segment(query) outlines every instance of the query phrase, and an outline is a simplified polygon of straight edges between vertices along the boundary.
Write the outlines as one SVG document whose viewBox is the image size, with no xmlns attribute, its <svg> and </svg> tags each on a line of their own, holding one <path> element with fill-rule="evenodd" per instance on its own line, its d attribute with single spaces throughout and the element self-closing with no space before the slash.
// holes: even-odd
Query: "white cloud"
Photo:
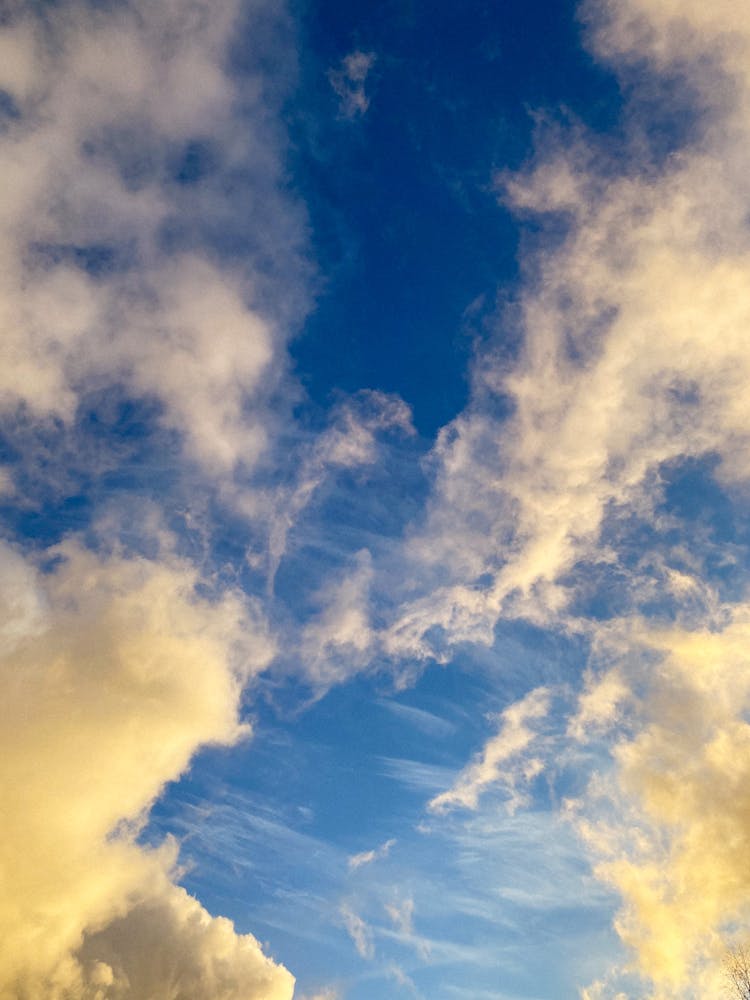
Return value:
<svg viewBox="0 0 750 1000">
<path fill-rule="evenodd" d="M 358 853 L 348 858 L 348 867 L 353 870 L 387 857 L 391 849 L 396 843 L 396 839 L 389 839 L 377 848 L 367 851 Z"/>
<path fill-rule="evenodd" d="M 198 234 L 227 215 L 210 177 L 184 191 L 174 176 L 179 159 L 196 140 L 214 148 L 218 174 L 258 159 L 256 196 L 269 214 L 254 237 L 264 256 L 285 272 L 288 302 L 298 299 L 295 257 L 302 240 L 296 211 L 277 190 L 281 171 L 278 141 L 265 124 L 268 115 L 247 107 L 245 94 L 224 70 L 226 50 L 236 21 L 237 6 L 230 0 L 219 5 L 134 3 L 104 10 L 74 1 L 37 15 L 32 7 L 18 7 L 0 31 L 0 49 L 14 52 L 3 64 L 3 84 L 20 111 L 0 135 L 0 159 L 4 180 L 0 209 L 0 317 L 6 338 L 0 385 L 0 409 L 7 417 L 23 407 L 41 423 L 54 418 L 72 426 L 80 400 L 94 389 L 124 387 L 133 396 L 158 400 L 162 423 L 182 436 L 187 453 L 208 471 L 226 477 L 240 465 L 251 469 L 266 446 L 266 400 L 278 376 L 285 334 L 275 320 L 260 269 L 249 277 L 255 261 L 251 252 L 242 268 L 229 268 Z M 170 249 L 163 244 L 165 228 L 182 226 L 190 235 Z"/>
<path fill-rule="evenodd" d="M 744 209 L 750 193 L 746 138 L 750 129 L 745 65 L 735 58 L 750 38 L 746 14 L 734 5 L 721 7 L 715 18 L 686 7 L 678 28 L 671 22 L 672 5 L 643 3 L 588 5 L 600 20 L 594 36 L 614 60 L 629 45 L 632 55 L 680 61 L 706 45 L 716 58 L 695 61 L 690 81 L 713 96 L 690 146 L 656 166 L 650 159 L 638 170 L 639 134 L 621 165 L 607 161 L 581 129 L 545 135 L 529 169 L 499 180 L 505 202 L 519 213 L 563 219 L 566 235 L 557 251 L 541 250 L 527 265 L 527 277 L 512 318 L 525 336 L 516 361 L 497 357 L 492 344 L 481 350 L 474 366 L 471 405 L 439 435 L 433 454 L 433 493 L 425 524 L 410 537 L 407 577 L 422 576 L 424 592 L 413 587 L 380 639 L 391 656 L 446 659 L 457 642 L 492 643 L 499 618 L 519 615 L 544 625 L 564 620 L 566 628 L 588 628 L 568 613 L 578 588 L 571 570 L 590 560 L 622 570 L 632 580 L 628 599 L 637 607 L 636 573 L 622 566 L 613 529 L 635 517 L 650 521 L 662 491 L 659 471 L 683 459 L 718 455 L 717 479 L 728 488 L 745 481 L 750 473 L 750 419 L 745 388 L 750 378 L 748 271 L 750 252 Z M 637 569 L 655 587 L 675 588 L 677 566 L 666 561 Z"/>
<path fill-rule="evenodd" d="M 373 959 L 375 952 L 372 930 L 360 916 L 353 911 L 349 905 L 343 903 L 339 911 L 346 929 L 354 944 L 359 955 L 365 959 Z"/>
<path fill-rule="evenodd" d="M 543 765 L 539 758 L 529 757 L 524 753 L 539 735 L 527 724 L 545 717 L 549 710 L 550 694 L 548 688 L 537 688 L 505 709 L 501 715 L 502 725 L 497 735 L 490 739 L 475 760 L 462 771 L 453 786 L 430 800 L 428 807 L 433 812 L 445 812 L 457 807 L 476 810 L 481 795 L 488 787 L 500 782 L 509 793 L 508 808 L 512 811 L 525 801 L 525 797 L 518 789 L 518 782 L 527 783 L 539 774 Z"/>
<path fill-rule="evenodd" d="M 385 906 L 386 911 L 397 931 L 404 936 L 411 936 L 413 933 L 413 925 L 414 903 L 413 898 L 407 898 L 399 902 L 386 903 Z"/>
<path fill-rule="evenodd" d="M 319 597 L 323 606 L 319 615 L 306 625 L 303 631 L 301 652 L 305 677 L 315 685 L 324 687 L 349 677 L 367 662 L 373 641 L 373 634 L 370 624 L 370 608 L 369 593 L 374 571 L 370 554 L 366 549 L 357 554 L 353 569 L 324 588 Z"/>
</svg>

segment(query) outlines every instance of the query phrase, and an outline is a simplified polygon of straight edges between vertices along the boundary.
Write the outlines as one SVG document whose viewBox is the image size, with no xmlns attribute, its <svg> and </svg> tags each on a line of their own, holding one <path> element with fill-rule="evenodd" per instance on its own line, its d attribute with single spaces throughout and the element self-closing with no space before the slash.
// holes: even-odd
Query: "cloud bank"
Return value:
<svg viewBox="0 0 750 1000">
<path fill-rule="evenodd" d="M 263 49 L 286 22 L 279 5 L 181 2 L 104 5 L 74 1 L 58 5 L 6 4 L 0 28 L 0 170 L 0 316 L 4 345 L 0 387 L 0 426 L 5 454 L 18 455 L 2 472 L 3 493 L 22 510 L 42 511 L 57 482 L 74 473 L 95 480 L 141 439 L 157 444 L 165 471 L 176 454 L 183 474 L 231 497 L 268 449 L 271 396 L 284 374 L 284 341 L 303 308 L 302 217 L 283 190 L 282 141 L 272 117 L 291 65 L 282 45 L 274 81 L 260 72 L 252 45 L 235 66 L 237 33 L 251 17 L 253 44 Z M 257 605 L 178 553 L 179 541 L 160 529 L 159 495 L 142 521 L 143 502 L 83 535 L 2 542 L 0 617 L 1 786 L 4 823 L 0 847 L 0 997 L 117 1000 L 151 997 L 289 1000 L 294 989 L 292 976 L 265 956 L 255 938 L 210 915 L 178 886 L 177 844 L 145 845 L 139 839 L 151 807 L 168 782 L 178 779 L 201 746 L 229 746 L 250 734 L 239 713 L 242 688 L 271 661 L 275 648 Z M 122 438 L 122 413 L 138 416 Z M 90 449 L 92 426 L 102 447 Z"/>
<path fill-rule="evenodd" d="M 278 377 L 285 334 L 278 302 L 299 300 L 292 274 L 301 244 L 298 211 L 280 195 L 280 140 L 268 123 L 273 95 L 258 73 L 229 76 L 229 43 L 238 27 L 240 8 L 234 4 L 128 4 L 115 9 L 74 2 L 37 12 L 20 4 L 2 26 L 0 85 L 7 97 L 0 147 L 0 162 L 5 180 L 0 208 L 1 317 L 6 337 L 0 404 L 6 415 L 23 411 L 36 421 L 72 425 L 92 393 L 104 389 L 155 402 L 162 426 L 178 434 L 188 456 L 215 475 L 228 476 L 239 467 L 252 468 L 267 445 L 265 403 Z M 249 204 L 243 215 L 250 231 L 241 266 L 222 257 L 222 242 L 239 238 L 221 190 L 250 173 L 241 193 Z M 286 296 L 271 297 L 271 286 L 284 268 L 287 272 Z M 259 28 L 268 14 L 261 4 L 256 13 Z"/>
<path fill-rule="evenodd" d="M 265 958 L 253 937 L 236 935 L 228 920 L 214 919 L 175 885 L 176 847 L 170 842 L 148 849 L 136 840 L 148 810 L 166 782 L 178 777 L 201 744 L 232 744 L 249 733 L 238 719 L 239 694 L 246 681 L 266 665 L 274 649 L 262 623 L 240 595 L 226 593 L 215 599 L 198 596 L 196 571 L 176 557 L 156 561 L 119 555 L 99 556 L 70 541 L 47 555 L 56 561 L 52 569 L 40 570 L 12 548 L 3 550 L 2 692 L 2 786 L 4 824 L 2 842 L 3 893 L 0 902 L 0 995 L 10 997 L 120 997 L 163 996 L 291 997 L 293 983 L 288 973 Z"/>
</svg>

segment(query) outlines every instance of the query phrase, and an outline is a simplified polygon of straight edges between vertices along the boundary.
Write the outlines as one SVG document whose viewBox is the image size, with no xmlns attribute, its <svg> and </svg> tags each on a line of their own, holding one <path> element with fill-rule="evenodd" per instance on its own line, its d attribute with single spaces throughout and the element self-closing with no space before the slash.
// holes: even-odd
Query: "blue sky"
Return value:
<svg viewBox="0 0 750 1000">
<path fill-rule="evenodd" d="M 605 0 L 446 4 L 172 0 L 11 5 L 0 22 L 0 273 L 0 590 L 1 1000 L 391 1000 L 714 1000 L 724 996 L 726 950 L 746 944 L 749 928 L 750 627 L 748 485 L 750 481 L 749 225 L 750 17 L 731 0 Z"/>
</svg>

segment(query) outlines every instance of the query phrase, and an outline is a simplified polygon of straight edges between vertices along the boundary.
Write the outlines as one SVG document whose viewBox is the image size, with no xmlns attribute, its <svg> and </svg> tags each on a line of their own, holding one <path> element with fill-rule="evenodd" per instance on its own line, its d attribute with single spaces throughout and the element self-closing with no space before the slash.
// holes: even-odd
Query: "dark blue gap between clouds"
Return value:
<svg viewBox="0 0 750 1000">
<path fill-rule="evenodd" d="M 622 110 L 618 83 L 583 51 L 573 2 L 542 0 L 455 3 L 390 0 L 376 4 L 335 0 L 297 0 L 292 9 L 300 24 L 300 88 L 286 110 L 293 142 L 292 181 L 309 209 L 313 251 L 320 270 L 319 299 L 291 353 L 312 400 L 325 407 L 332 391 L 375 388 L 401 395 L 413 408 L 417 430 L 429 438 L 465 406 L 468 392 L 466 374 L 473 338 L 484 335 L 484 321 L 494 313 L 496 290 L 517 280 L 518 225 L 499 204 L 492 183 L 493 171 L 518 168 L 531 154 L 536 114 L 566 109 L 597 132 L 614 129 Z M 327 75 L 349 52 L 374 52 L 376 59 L 364 87 L 371 102 L 365 115 L 345 119 Z"/>
</svg>

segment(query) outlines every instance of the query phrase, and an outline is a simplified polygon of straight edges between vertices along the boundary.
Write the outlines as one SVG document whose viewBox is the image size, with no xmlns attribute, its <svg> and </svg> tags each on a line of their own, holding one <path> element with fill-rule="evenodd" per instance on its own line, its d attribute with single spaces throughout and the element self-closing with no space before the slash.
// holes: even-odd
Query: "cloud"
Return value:
<svg viewBox="0 0 750 1000">
<path fill-rule="evenodd" d="M 339 68 L 330 70 L 328 76 L 331 85 L 340 100 L 340 112 L 342 116 L 349 119 L 364 115 L 369 107 L 369 98 L 366 93 L 365 86 L 369 74 L 375 62 L 376 58 L 375 53 L 356 50 L 343 58 Z"/>
<path fill-rule="evenodd" d="M 159 899 L 141 904 L 100 931 L 86 938 L 78 957 L 91 992 L 80 994 L 86 997 L 126 996 L 143 997 L 163 995 L 167 990 L 172 995 L 188 997 L 220 997 L 235 1000 L 257 997 L 266 1000 L 288 1000 L 292 995 L 293 978 L 263 954 L 257 941 L 250 935 L 238 935 L 227 918 L 211 918 L 201 906 L 181 889 L 175 888 Z"/>
<path fill-rule="evenodd" d="M 727 939 L 748 922 L 748 879 L 744 860 L 748 849 L 750 802 L 746 791 L 750 766 L 750 728 L 746 720 L 750 699 L 747 656 L 750 614 L 746 605 L 734 607 L 731 620 L 722 630 L 658 631 L 645 625 L 630 635 L 633 645 L 642 644 L 642 659 L 658 658 L 632 680 L 640 695 L 626 716 L 628 733 L 614 744 L 614 774 L 593 781 L 588 798 L 578 804 L 580 830 L 599 860 L 597 875 L 620 891 L 624 905 L 615 922 L 620 935 L 634 949 L 642 974 L 654 982 L 656 997 L 681 997 L 689 987 L 699 996 L 714 995 Z"/>
<path fill-rule="evenodd" d="M 354 944 L 359 955 L 365 959 L 372 959 L 375 953 L 372 929 L 367 925 L 363 919 L 346 904 L 342 904 L 339 911 L 346 929 Z"/>
<path fill-rule="evenodd" d="M 18 996 L 121 998 L 178 989 L 182 995 L 290 998 L 292 977 L 264 957 L 252 936 L 237 936 L 228 921 L 212 918 L 172 882 L 176 872 L 176 846 L 169 841 L 151 849 L 139 845 L 137 837 L 151 805 L 166 783 L 179 777 L 200 745 L 230 745 L 250 733 L 238 716 L 240 692 L 247 681 L 268 663 L 274 647 L 256 610 L 238 594 L 227 592 L 211 599 L 198 593 L 199 578 L 192 566 L 167 552 L 160 561 L 118 554 L 96 554 L 70 540 L 43 555 L 52 568 L 40 569 L 6 545 L 3 552 L 0 682 L 2 688 L 0 773 L 4 822 L 0 856 L 5 875 L 0 910 L 0 994 Z"/>
<path fill-rule="evenodd" d="M 155 800 L 202 746 L 230 746 L 251 733 L 239 714 L 242 690 L 272 659 L 276 648 L 257 604 L 179 556 L 158 507 L 162 480 L 174 475 L 234 500 L 267 454 L 276 421 L 270 399 L 285 376 L 285 341 L 305 310 L 304 216 L 283 185 L 283 135 L 272 122 L 293 68 L 282 43 L 273 41 L 278 72 L 272 81 L 247 44 L 241 73 L 233 71 L 231 53 L 242 22 L 268 58 L 265 34 L 271 22 L 284 35 L 286 14 L 279 4 L 144 2 L 107 5 L 71 0 L 48 7 L 8 4 L 0 30 L 0 87 L 4 94 L 0 135 L 0 320 L 5 336 L 0 382 L 0 429 L 19 453 L 17 463 L 1 472 L 2 491 L 24 509 L 39 510 L 58 486 L 64 495 L 75 476 L 96 478 L 144 440 L 159 454 L 147 500 L 122 495 L 83 540 L 69 537 L 50 549 L 24 538 L 2 546 L 0 578 L 0 780 L 4 821 L 0 865 L 6 874 L 0 906 L 0 996 L 114 1000 L 161 995 L 289 1000 L 294 986 L 291 974 L 265 957 L 255 939 L 208 913 L 179 887 L 176 843 L 147 847 L 138 840 Z M 132 426 L 117 425 L 124 412 L 136 414 Z"/>
<path fill-rule="evenodd" d="M 329 426 L 317 436 L 308 449 L 290 488 L 277 490 L 274 499 L 274 510 L 268 532 L 268 589 L 272 594 L 276 572 L 286 551 L 289 532 L 327 478 L 342 470 L 362 468 L 372 465 L 382 458 L 379 437 L 386 433 L 415 434 L 410 409 L 399 397 L 374 390 L 363 390 L 345 399 L 331 414 Z"/>
<path fill-rule="evenodd" d="M 593 731 L 605 730 L 617 723 L 621 717 L 623 704 L 630 699 L 630 689 L 617 669 L 613 669 L 600 676 L 589 675 L 586 679 L 584 690 L 579 694 L 577 710 L 568 725 L 568 735 L 577 740 L 584 740 Z"/>
<path fill-rule="evenodd" d="M 353 870 L 372 863 L 377 860 L 387 857 L 391 849 L 396 843 L 396 839 L 390 839 L 375 849 L 355 854 L 348 858 L 348 867 Z"/>
<path fill-rule="evenodd" d="M 302 639 L 302 653 L 306 679 L 322 687 L 344 680 L 368 661 L 373 642 L 373 635 L 370 623 L 370 607 L 369 594 L 373 573 L 372 558 L 366 549 L 357 554 L 353 569 L 324 588 L 319 595 L 323 607 L 319 615 L 304 627 Z"/>
<path fill-rule="evenodd" d="M 413 925 L 414 903 L 413 898 L 407 898 L 400 902 L 386 903 L 385 906 L 386 911 L 397 931 L 404 936 L 411 936 L 413 933 Z"/>
<path fill-rule="evenodd" d="M 538 153 L 525 170 L 498 178 L 501 199 L 521 216 L 549 222 L 565 235 L 555 251 L 544 247 L 524 260 L 526 278 L 513 312 L 503 318 L 503 337 L 510 323 L 523 335 L 519 356 L 511 362 L 494 343 L 480 350 L 474 369 L 471 404 L 441 432 L 433 453 L 433 492 L 426 518 L 409 540 L 410 571 L 422 573 L 427 594 L 408 595 L 381 639 L 389 655 L 445 659 L 458 642 L 492 643 L 497 620 L 511 616 L 586 629 L 570 615 L 586 576 L 573 571 L 594 561 L 612 573 L 622 569 L 617 543 L 630 517 L 651 523 L 672 463 L 716 456 L 716 480 L 729 491 L 750 474 L 750 444 L 745 387 L 750 376 L 748 272 L 750 253 L 743 210 L 748 197 L 746 69 L 734 57 L 747 46 L 746 15 L 723 7 L 704 33 L 706 17 L 680 5 L 679 29 L 670 20 L 671 5 L 645 3 L 588 5 L 597 26 L 591 37 L 620 68 L 625 57 L 657 60 L 654 72 L 665 72 L 669 59 L 681 66 L 703 47 L 713 58 L 696 58 L 689 81 L 713 95 L 710 107 L 699 103 L 692 142 L 661 161 L 647 147 L 640 118 L 621 140 L 625 151 L 617 162 L 580 128 L 540 132 Z M 680 567 L 667 563 L 640 567 L 641 583 L 673 585 L 669 573 Z M 628 569 L 628 601 L 637 606 L 636 573 Z M 686 46 L 669 41 L 686 36 Z"/>
<path fill-rule="evenodd" d="M 594 54 L 615 68 L 632 99 L 614 151 L 578 126 L 540 128 L 537 152 L 523 171 L 498 177 L 499 197 L 523 219 L 550 226 L 551 238 L 523 257 L 524 283 L 518 298 L 501 319 L 520 333 L 518 355 L 509 360 L 500 343 L 481 347 L 474 367 L 470 405 L 440 433 L 431 457 L 432 495 L 424 521 L 407 538 L 404 598 L 378 640 L 390 656 L 447 662 L 463 641 L 492 645 L 499 620 L 517 617 L 590 640 L 596 669 L 585 675 L 567 736 L 613 747 L 613 770 L 603 770 L 581 802 L 583 834 L 601 862 L 596 873 L 623 896 L 616 929 L 637 957 L 639 971 L 658 997 L 717 995 L 717 964 L 726 938 L 748 926 L 746 867 L 748 812 L 746 801 L 746 542 L 722 543 L 727 521 L 705 530 L 669 498 L 684 469 L 701 469 L 716 494 L 742 520 L 750 468 L 750 340 L 750 231 L 747 224 L 750 121 L 750 17 L 742 5 L 603 0 L 583 6 Z M 482 791 L 525 756 L 535 733 L 521 712 L 505 724 L 449 790 L 429 801 L 433 811 L 476 807 Z M 638 103 L 638 85 L 662 95 L 660 137 Z M 545 715 L 549 694 L 537 691 L 529 719 Z M 739 566 L 730 586 L 715 567 Z M 666 79 L 683 84 L 672 97 Z"/>
<path fill-rule="evenodd" d="M 536 738 L 538 734 L 527 724 L 545 717 L 549 709 L 550 695 L 548 688 L 536 688 L 519 701 L 506 708 L 501 714 L 502 726 L 498 734 L 490 739 L 475 760 L 462 771 L 452 787 L 431 799 L 427 805 L 431 811 L 440 813 L 459 807 L 476 810 L 481 795 L 488 787 L 500 782 L 509 793 L 508 807 L 512 812 L 525 798 L 517 789 L 518 780 L 528 783 L 542 770 L 542 762 L 536 758 L 526 757 L 524 753 Z"/>
<path fill-rule="evenodd" d="M 227 477 L 239 466 L 252 468 L 266 447 L 266 401 L 280 374 L 280 350 L 286 336 L 270 303 L 268 275 L 284 268 L 288 302 L 297 300 L 301 219 L 280 188 L 280 139 L 267 127 L 268 113 L 248 106 L 241 78 L 229 79 L 225 55 L 240 12 L 235 4 L 128 4 L 106 9 L 72 1 L 39 14 L 33 7 L 15 6 L 0 30 L 0 48 L 14 52 L 4 64 L 1 83 L 18 113 L 6 121 L 0 139 L 0 161 L 5 179 L 0 206 L 0 315 L 7 337 L 0 386 L 0 409 L 7 418 L 22 410 L 44 424 L 57 420 L 74 427 L 80 405 L 96 391 L 125 391 L 132 398 L 156 401 L 160 425 L 178 434 L 188 455 L 210 473 Z M 254 249 L 248 246 L 242 265 L 226 261 L 216 226 L 233 240 L 232 221 L 219 195 L 222 185 L 254 162 L 258 164 L 247 202 L 259 201 Z M 189 169 L 191 150 L 206 149 L 204 168 Z M 270 103 L 270 91 L 256 78 L 255 85 Z"/>
</svg>

